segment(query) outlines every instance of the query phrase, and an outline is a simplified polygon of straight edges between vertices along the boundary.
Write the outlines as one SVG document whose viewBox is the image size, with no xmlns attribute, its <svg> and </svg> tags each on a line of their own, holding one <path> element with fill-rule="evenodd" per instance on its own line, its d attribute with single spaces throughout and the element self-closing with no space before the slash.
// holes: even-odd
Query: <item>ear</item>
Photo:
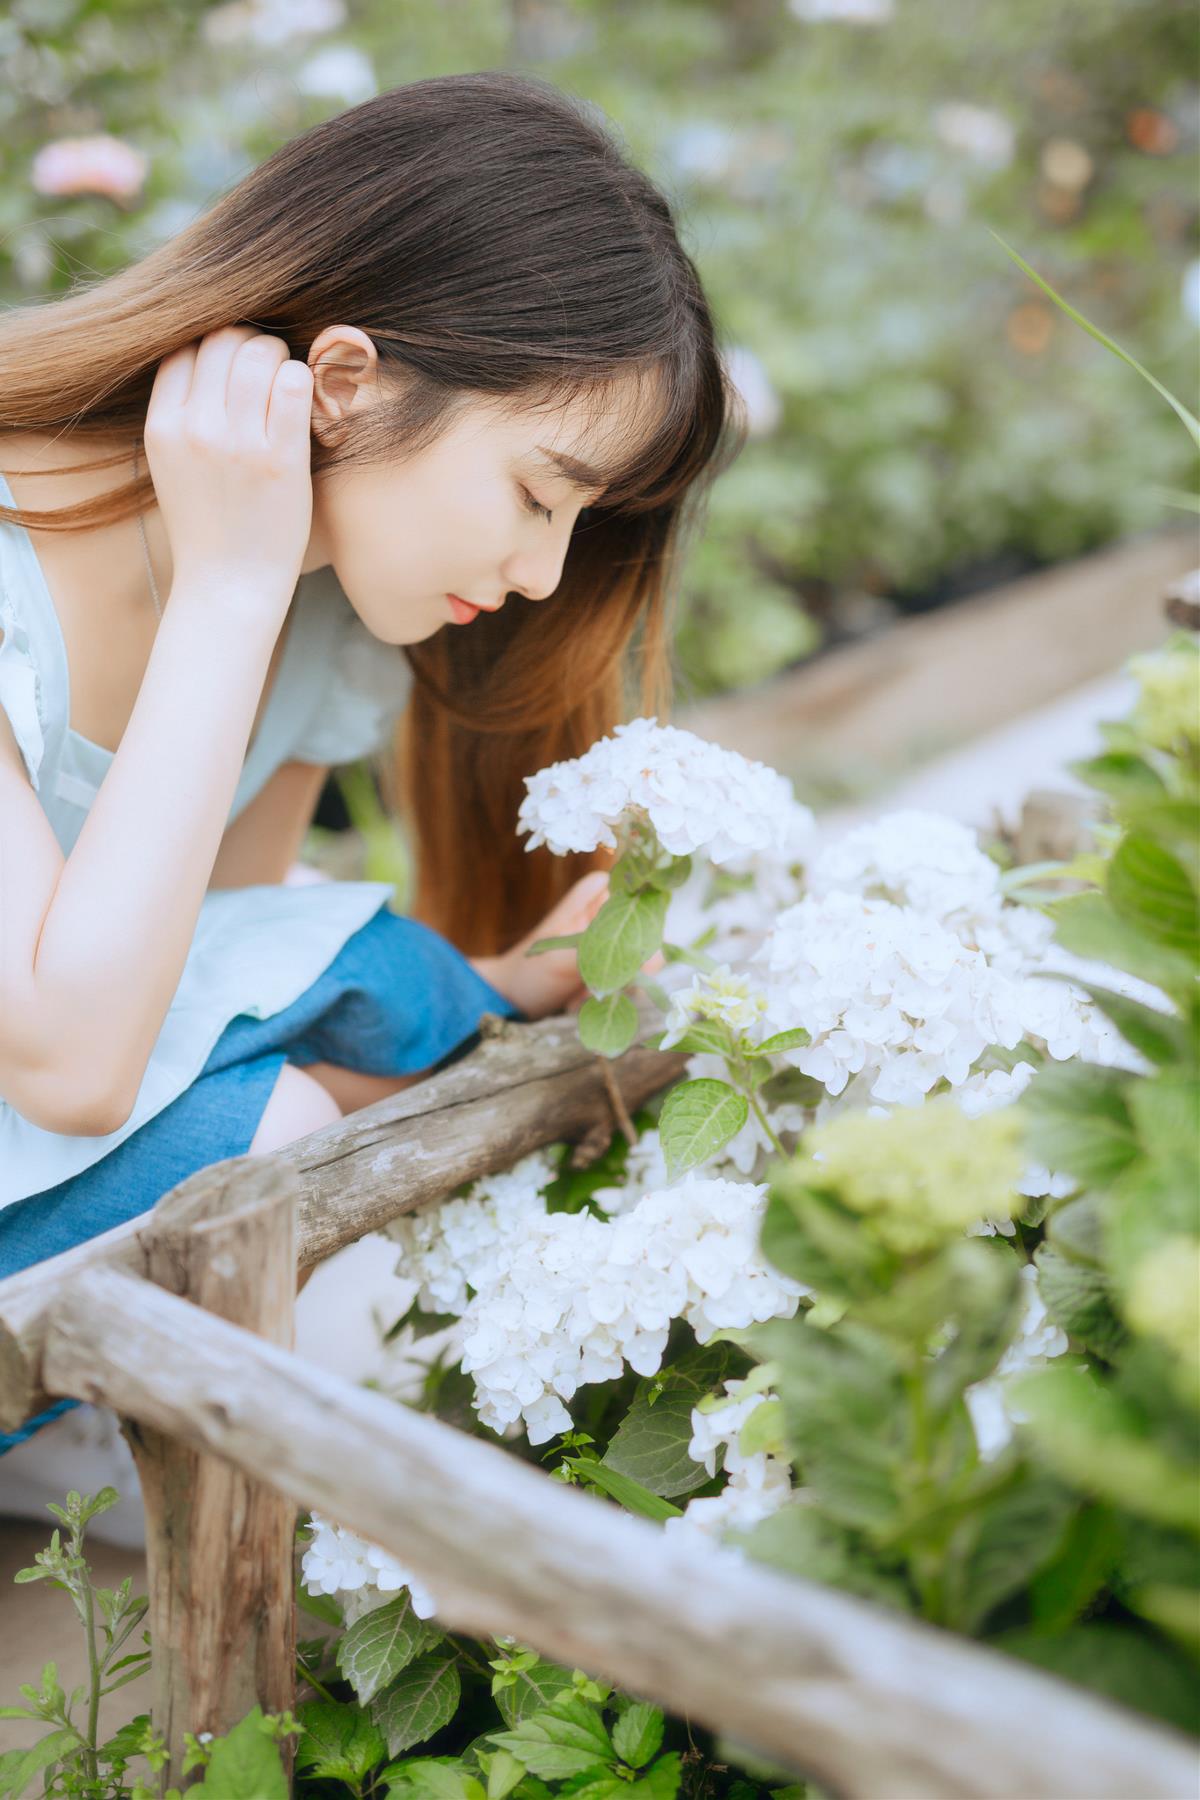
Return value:
<svg viewBox="0 0 1200 1800">
<path fill-rule="evenodd" d="M 378 354 L 372 339 L 357 327 L 339 324 L 322 329 L 309 348 L 307 361 L 313 375 L 312 427 L 315 434 L 327 441 L 338 436 L 350 413 L 370 403 L 378 380 Z"/>
</svg>

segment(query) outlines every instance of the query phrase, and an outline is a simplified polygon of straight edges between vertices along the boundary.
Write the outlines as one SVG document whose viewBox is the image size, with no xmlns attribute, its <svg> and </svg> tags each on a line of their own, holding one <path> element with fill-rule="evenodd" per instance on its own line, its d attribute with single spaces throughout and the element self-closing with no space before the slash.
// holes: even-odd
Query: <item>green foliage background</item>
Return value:
<svg viewBox="0 0 1200 1800">
<path fill-rule="evenodd" d="M 373 91 L 434 74 L 505 65 L 537 73 L 601 106 L 632 154 L 675 198 L 726 342 L 754 353 L 778 398 L 778 418 L 717 487 L 708 529 L 685 578 L 679 646 L 684 697 L 757 679 L 827 643 L 1031 564 L 1064 557 L 1171 517 L 1163 493 L 1190 485 L 1192 458 L 1174 423 L 1121 366 L 1062 319 L 1007 260 L 984 227 L 993 226 L 1078 306 L 1190 402 L 1194 386 L 1193 324 L 1180 293 L 1195 248 L 1196 28 L 1189 0 L 899 1 L 888 24 L 807 23 L 780 0 L 240 0 L 13 0 L 0 22 L 0 297 L 7 305 L 51 296 L 120 267 L 161 241 L 288 137 Z M 144 191 L 128 203 L 91 195 L 48 199 L 30 186 L 31 159 L 46 141 L 104 131 L 118 135 L 150 158 Z M 947 143 L 938 109 L 959 103 L 1001 114 L 1014 133 L 1010 162 Z M 1066 143 L 1091 161 L 1082 187 L 1052 179 Z"/>
</svg>

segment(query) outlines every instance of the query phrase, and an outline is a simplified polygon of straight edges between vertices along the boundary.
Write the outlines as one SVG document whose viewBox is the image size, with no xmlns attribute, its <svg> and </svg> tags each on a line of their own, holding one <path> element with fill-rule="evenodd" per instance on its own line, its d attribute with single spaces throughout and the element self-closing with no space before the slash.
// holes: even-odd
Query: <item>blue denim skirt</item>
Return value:
<svg viewBox="0 0 1200 1800">
<path fill-rule="evenodd" d="M 289 1007 L 262 1019 L 243 1013 L 229 1022 L 193 1084 L 103 1158 L 64 1183 L 0 1209 L 0 1279 L 71 1248 L 145 1212 L 181 1181 L 201 1168 L 248 1151 L 283 1064 L 330 1062 L 357 1072 L 389 1077 L 427 1072 L 474 1043 L 484 1011 L 521 1019 L 521 1010 L 489 984 L 449 942 L 424 925 L 383 908 L 352 934 L 323 973 Z M 64 1398 L 11 1434 L 0 1433 L 0 1455 L 79 1402 Z"/>
</svg>

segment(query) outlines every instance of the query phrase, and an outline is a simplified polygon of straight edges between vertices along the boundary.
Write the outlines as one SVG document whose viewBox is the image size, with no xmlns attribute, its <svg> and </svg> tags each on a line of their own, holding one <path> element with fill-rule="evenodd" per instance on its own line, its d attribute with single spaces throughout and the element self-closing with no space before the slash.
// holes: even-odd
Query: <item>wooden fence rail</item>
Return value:
<svg viewBox="0 0 1200 1800">
<path fill-rule="evenodd" d="M 1186 1740 L 1006 1657 L 834 1591 L 758 1568 L 727 1551 L 680 1541 L 602 1501 L 567 1489 L 502 1450 L 320 1370 L 291 1352 L 294 1273 L 401 1213 L 550 1140 L 574 1139 L 591 1155 L 611 1130 L 612 1083 L 630 1110 L 677 1076 L 681 1059 L 636 1047 L 604 1074 L 579 1045 L 573 1021 L 498 1026 L 474 1054 L 446 1072 L 269 1157 L 236 1158 L 194 1175 L 133 1224 L 0 1283 L 0 1405 L 10 1426 L 58 1394 L 112 1406 L 124 1419 L 146 1489 L 156 1726 L 168 1735 L 170 1779 L 178 1780 L 183 1728 L 224 1730 L 256 1700 L 275 1707 L 292 1703 L 292 1523 L 295 1507 L 317 1508 L 390 1550 L 430 1587 L 448 1627 L 516 1638 L 713 1727 L 848 1796 L 913 1800 L 1193 1797 L 1198 1783 L 1195 1748 Z"/>
</svg>

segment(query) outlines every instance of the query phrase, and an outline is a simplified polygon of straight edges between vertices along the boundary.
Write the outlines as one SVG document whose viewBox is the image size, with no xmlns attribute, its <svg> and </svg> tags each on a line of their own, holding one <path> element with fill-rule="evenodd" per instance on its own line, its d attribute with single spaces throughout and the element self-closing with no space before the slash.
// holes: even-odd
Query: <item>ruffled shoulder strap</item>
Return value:
<svg viewBox="0 0 1200 1800">
<path fill-rule="evenodd" d="M 40 770 L 45 750 L 46 736 L 43 714 L 43 695 L 32 637 L 20 611 L 9 573 L 0 554 L 0 707 L 7 715 L 34 790 L 38 791 Z"/>
</svg>

